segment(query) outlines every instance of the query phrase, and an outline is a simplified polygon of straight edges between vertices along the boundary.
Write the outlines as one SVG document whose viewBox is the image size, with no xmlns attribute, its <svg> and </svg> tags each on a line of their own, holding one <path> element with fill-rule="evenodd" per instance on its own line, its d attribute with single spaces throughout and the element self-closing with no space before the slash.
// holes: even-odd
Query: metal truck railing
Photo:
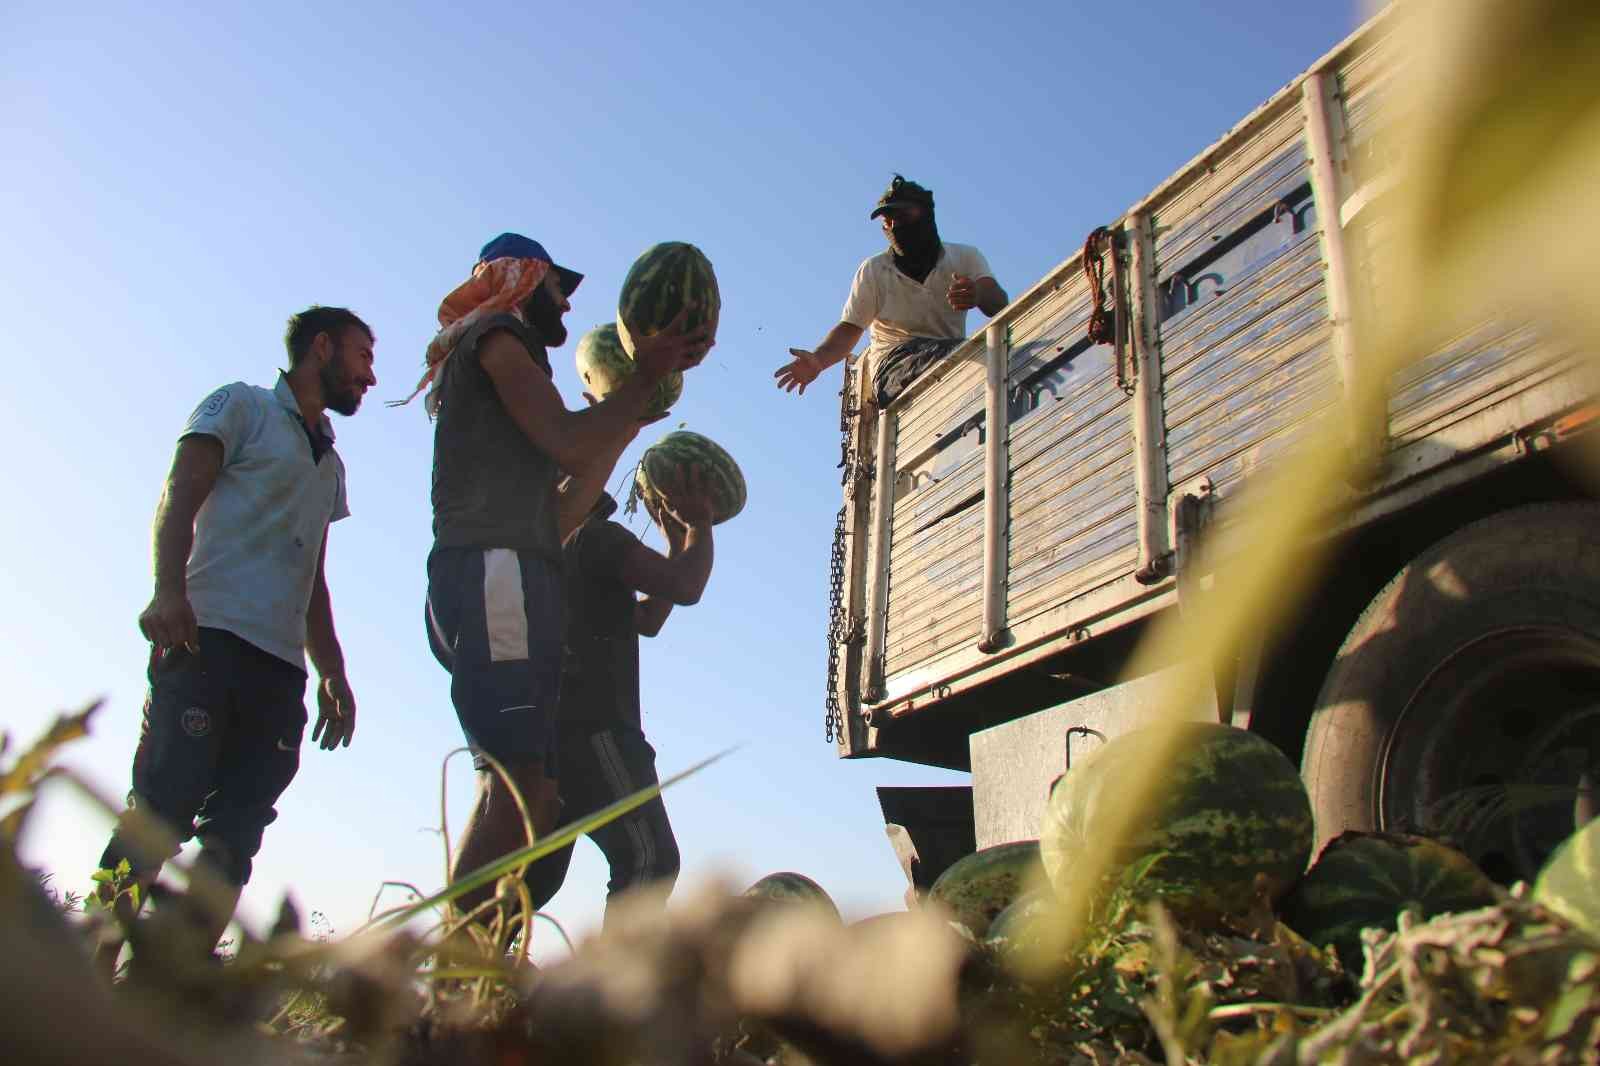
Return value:
<svg viewBox="0 0 1600 1066">
<path fill-rule="evenodd" d="M 1363 368 L 1353 325 L 1356 315 L 1384 313 L 1378 270 L 1386 234 L 1377 204 L 1391 174 L 1380 105 L 1393 70 L 1385 18 L 1379 15 L 1045 276 L 880 412 L 866 407 L 871 385 L 850 374 L 845 388 L 845 505 L 837 554 L 843 569 L 832 631 L 830 695 L 843 713 L 837 743 L 845 756 L 871 751 L 876 724 L 913 713 L 1056 652 L 1175 605 L 1200 515 L 1221 527 L 1248 483 L 1320 418 L 1343 419 L 1351 447 L 1373 458 L 1373 478 L 1361 487 L 1330 486 L 1330 498 L 1355 505 L 1344 523 L 1359 523 L 1513 457 L 1523 434 L 1594 395 L 1575 366 L 1525 325 L 1493 319 L 1412 365 L 1388 382 L 1388 418 L 1360 421 L 1345 399 Z"/>
</svg>

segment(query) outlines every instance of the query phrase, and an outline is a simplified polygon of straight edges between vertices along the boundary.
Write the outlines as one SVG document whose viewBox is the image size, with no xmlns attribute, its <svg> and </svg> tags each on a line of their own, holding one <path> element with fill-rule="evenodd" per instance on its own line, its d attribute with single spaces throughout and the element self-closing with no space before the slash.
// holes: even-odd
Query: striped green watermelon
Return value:
<svg viewBox="0 0 1600 1066">
<path fill-rule="evenodd" d="M 1056 904 L 1053 894 L 1047 890 L 1027 892 L 1019 896 L 992 920 L 984 937 L 986 947 L 1003 957 L 1013 956 L 1020 957 L 1037 940 L 1039 927 Z"/>
<path fill-rule="evenodd" d="M 1488 877 L 1465 854 L 1427 837 L 1353 831 L 1338 835 L 1325 846 L 1315 863 L 1284 900 L 1282 910 L 1285 923 L 1319 948 L 1333 945 L 1348 971 L 1359 973 L 1363 960 L 1361 931 L 1366 928 L 1396 929 L 1399 912 L 1411 907 L 1420 911 L 1424 919 L 1451 912 L 1480 909 L 1496 902 L 1496 889 Z"/>
<path fill-rule="evenodd" d="M 1270 901 L 1281 895 L 1304 872 L 1314 841 L 1310 803 L 1294 765 L 1273 744 L 1247 731 L 1213 723 L 1187 722 L 1178 726 L 1176 758 L 1162 770 L 1162 786 L 1151 807 L 1137 814 L 1134 827 L 1115 852 L 1112 873 L 1137 900 L 1158 899 L 1179 917 L 1203 923 L 1253 910 L 1262 894 Z M 1052 792 L 1043 821 L 1040 849 L 1048 876 L 1059 894 L 1083 890 L 1074 873 L 1090 842 L 1106 838 L 1109 803 L 1133 781 L 1149 774 L 1161 733 L 1141 728 L 1110 741 L 1064 775 Z"/>
<path fill-rule="evenodd" d="M 824 889 L 808 876 L 794 872 L 785 871 L 767 875 L 751 885 L 743 894 L 746 898 L 781 903 L 798 903 L 821 907 L 838 919 L 839 913 L 836 906 Z"/>
<path fill-rule="evenodd" d="M 927 898 L 948 908 L 959 922 L 980 941 L 988 934 L 992 922 L 1028 889 L 1041 881 L 1039 841 L 1021 841 L 992 846 L 963 857 L 943 872 L 932 885 Z"/>
<path fill-rule="evenodd" d="M 713 341 L 720 317 L 721 300 L 715 273 L 709 259 L 695 246 L 682 242 L 665 242 L 651 247 L 636 260 L 625 277 L 619 299 L 617 323 L 622 344 L 631 357 L 635 351 L 637 338 L 653 336 L 665 330 L 681 312 L 685 313 L 684 330 L 691 331 L 708 324 Z"/>
<path fill-rule="evenodd" d="M 725 450 L 705 436 L 686 430 L 679 430 L 668 434 L 644 452 L 635 475 L 635 484 L 630 495 L 630 507 L 640 497 L 647 500 L 670 499 L 680 484 L 686 467 L 697 464 L 701 466 L 710 482 L 714 504 L 714 523 L 719 524 L 737 515 L 744 507 L 747 495 L 745 481 L 737 464 Z"/>
<path fill-rule="evenodd" d="M 580 340 L 576 349 L 576 367 L 587 392 L 602 401 L 633 374 L 636 365 L 622 345 L 615 323 L 605 323 L 587 332 Z M 668 412 L 681 396 L 683 387 L 682 372 L 673 372 L 660 381 L 645 412 L 647 417 L 659 416 Z"/>
</svg>

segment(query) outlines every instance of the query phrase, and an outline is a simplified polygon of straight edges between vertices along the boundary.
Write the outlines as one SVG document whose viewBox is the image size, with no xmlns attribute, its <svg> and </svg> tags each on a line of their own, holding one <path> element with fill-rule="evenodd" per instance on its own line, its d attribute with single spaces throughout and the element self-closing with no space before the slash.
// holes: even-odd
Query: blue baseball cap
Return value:
<svg viewBox="0 0 1600 1066">
<path fill-rule="evenodd" d="M 564 294 L 569 296 L 583 279 L 583 275 L 557 264 L 540 243 L 519 234 L 507 232 L 496 237 L 484 245 L 479 254 L 479 263 L 505 257 L 538 259 L 551 264 L 558 276 L 558 281 Z"/>
</svg>

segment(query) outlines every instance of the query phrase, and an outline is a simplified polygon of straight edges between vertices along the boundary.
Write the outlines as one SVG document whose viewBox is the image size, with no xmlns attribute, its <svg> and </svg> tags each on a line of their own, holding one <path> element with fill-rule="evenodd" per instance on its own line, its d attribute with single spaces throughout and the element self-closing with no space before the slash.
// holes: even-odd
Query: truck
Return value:
<svg viewBox="0 0 1600 1066">
<path fill-rule="evenodd" d="M 1386 131 L 1386 108 L 1401 61 L 1390 19 L 1378 14 L 1077 250 L 885 404 L 855 365 L 841 393 L 843 495 L 831 558 L 826 733 L 842 758 L 889 758 L 971 772 L 971 787 L 879 789 L 890 838 L 915 889 L 972 849 L 1035 837 L 1051 783 L 1097 746 L 1142 723 L 1163 663 L 1133 677 L 1134 651 L 1155 623 L 1199 597 L 1224 595 L 1250 520 L 1247 501 L 1312 429 L 1335 419 L 1369 461 L 1363 477 L 1327 487 L 1327 518 L 1316 531 L 1325 560 L 1289 621 L 1262 627 L 1208 672 L 1192 714 L 1259 733 L 1301 766 L 1321 842 L 1349 829 L 1445 834 L 1502 882 L 1531 877 L 1558 842 L 1595 814 L 1594 785 L 1600 774 L 1600 507 L 1583 453 L 1600 423 L 1593 355 L 1556 344 L 1538 325 L 1501 314 L 1485 291 L 1483 320 L 1383 380 L 1384 409 L 1362 418 L 1351 398 L 1364 370 L 1361 317 L 1384 314 L 1383 256 L 1394 229 L 1381 207 L 1395 190 L 1399 145 Z M 1507 270 L 1538 270 L 1538 249 L 1511 247 Z"/>
</svg>

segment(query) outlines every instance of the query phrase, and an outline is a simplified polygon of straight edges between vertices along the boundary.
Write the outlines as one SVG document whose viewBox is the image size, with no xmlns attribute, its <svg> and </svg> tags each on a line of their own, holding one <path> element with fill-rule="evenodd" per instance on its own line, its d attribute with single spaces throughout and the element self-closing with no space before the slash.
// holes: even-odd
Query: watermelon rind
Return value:
<svg viewBox="0 0 1600 1066">
<path fill-rule="evenodd" d="M 1593 819 L 1560 846 L 1538 875 L 1533 892 L 1535 900 L 1596 938 L 1600 938 L 1600 819 Z"/>
<path fill-rule="evenodd" d="M 1333 946 L 1347 969 L 1358 973 L 1363 957 L 1361 930 L 1371 928 L 1395 931 L 1401 911 L 1415 910 L 1424 921 L 1448 913 L 1474 910 L 1494 904 L 1499 896 L 1494 884 L 1467 855 L 1436 840 L 1408 834 L 1350 831 L 1333 838 L 1323 849 L 1312 866 L 1285 898 L 1280 909 L 1286 924 L 1317 947 Z"/>
<path fill-rule="evenodd" d="M 1028 840 L 991 846 L 963 857 L 940 874 L 928 892 L 927 900 L 946 907 L 974 938 L 981 940 L 987 935 L 994 920 L 1028 890 L 1042 883 L 1038 840 Z"/>
<path fill-rule="evenodd" d="M 764 876 L 747 888 L 743 894 L 746 898 L 775 903 L 807 905 L 822 908 L 838 919 L 839 913 L 837 907 L 825 890 L 811 878 L 793 871 L 781 871 Z"/>
<path fill-rule="evenodd" d="M 683 312 L 685 333 L 709 324 L 713 341 L 720 317 L 721 299 L 715 272 L 709 260 L 699 248 L 686 242 L 674 241 L 659 243 L 646 250 L 632 265 L 624 280 L 619 298 L 617 323 L 620 340 L 629 355 L 635 354 L 638 338 L 653 336 L 663 331 Z"/>
<path fill-rule="evenodd" d="M 720 524 L 738 515 L 747 501 L 747 490 L 742 471 L 726 450 L 706 436 L 687 430 L 679 430 L 668 434 L 645 451 L 637 467 L 630 503 L 637 498 L 670 503 L 687 466 L 700 465 L 709 481 L 713 500 L 713 524 Z"/>
<path fill-rule="evenodd" d="M 1204 924 L 1247 914 L 1280 897 L 1306 868 L 1314 840 L 1310 802 L 1295 767 L 1274 744 L 1247 731 L 1215 723 L 1179 723 L 1169 764 L 1161 767 L 1161 786 L 1146 809 L 1136 813 L 1132 830 L 1119 841 L 1109 872 L 1110 882 L 1138 901 L 1160 900 L 1176 917 Z M 1045 870 L 1058 894 L 1092 890 L 1081 883 L 1084 859 L 1094 841 L 1104 841 L 1111 832 L 1108 812 L 1132 782 L 1150 774 L 1167 739 L 1167 730 L 1147 728 L 1132 731 L 1108 742 L 1064 775 L 1052 791 L 1041 826 L 1041 852 Z"/>
<path fill-rule="evenodd" d="M 590 330 L 579 340 L 575 354 L 576 369 L 587 393 L 603 401 L 632 376 L 638 366 L 622 345 L 616 323 L 605 323 Z M 683 389 L 683 374 L 674 370 L 659 382 L 644 412 L 648 419 L 666 414 L 681 397 Z"/>
</svg>

